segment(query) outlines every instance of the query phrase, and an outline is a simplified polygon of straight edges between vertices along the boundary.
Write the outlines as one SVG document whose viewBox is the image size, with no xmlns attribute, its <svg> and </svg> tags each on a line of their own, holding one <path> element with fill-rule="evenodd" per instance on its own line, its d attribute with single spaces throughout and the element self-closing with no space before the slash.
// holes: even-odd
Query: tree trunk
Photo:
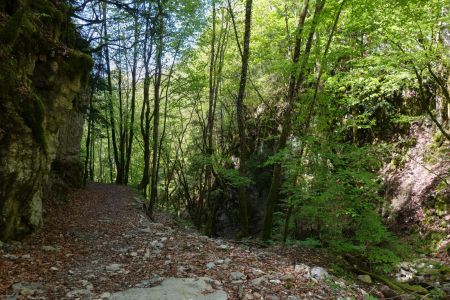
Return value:
<svg viewBox="0 0 450 300">
<path fill-rule="evenodd" d="M 150 218 L 153 218 L 153 211 L 157 198 L 158 168 L 157 161 L 158 163 L 159 130 L 160 108 L 160 92 L 162 72 L 163 39 L 164 27 L 163 10 L 161 0 L 158 0 L 158 5 L 157 30 L 156 34 L 158 39 L 157 44 L 156 63 L 154 89 L 154 106 L 153 121 L 152 160 L 152 172 L 150 188 L 150 200 L 147 212 Z"/>
<path fill-rule="evenodd" d="M 116 135 L 115 123 L 114 116 L 113 97 L 112 92 L 112 84 L 111 71 L 109 50 L 109 46 L 107 26 L 107 2 L 103 0 L 102 4 L 103 16 L 104 41 L 105 47 L 104 46 L 105 55 L 107 76 L 107 80 L 108 96 L 109 96 L 108 103 L 109 112 L 110 116 L 111 136 L 115 163 L 117 171 L 120 169 L 117 144 Z"/>
<path fill-rule="evenodd" d="M 138 38 L 138 16 L 136 12 L 134 15 L 134 34 L 133 57 L 132 75 L 131 100 L 131 113 L 130 122 L 129 137 L 126 154 L 126 163 L 124 173 L 124 183 L 127 184 L 129 179 L 130 166 L 132 150 L 132 146 L 134 137 L 134 126 L 136 98 L 136 84 L 137 62 L 138 48 L 137 50 Z M 134 7 L 137 8 L 137 5 Z"/>
<path fill-rule="evenodd" d="M 247 142 L 245 126 L 245 115 L 243 102 L 244 100 L 247 77 L 248 63 L 250 48 L 251 21 L 252 7 L 252 0 L 247 0 L 246 3 L 245 26 L 243 51 L 242 56 L 242 67 L 240 81 L 239 90 L 236 102 L 236 106 L 238 129 L 239 133 L 240 149 L 239 175 L 242 177 L 246 177 L 247 146 Z M 239 187 L 239 205 L 240 227 L 240 235 L 243 237 L 248 236 L 248 232 L 247 191 L 245 184 L 241 184 Z"/>
<path fill-rule="evenodd" d="M 150 110 L 149 92 L 150 86 L 150 68 L 149 70 L 150 60 L 153 49 L 153 29 L 150 28 L 150 18 L 148 17 L 146 19 L 146 26 L 144 44 L 144 63 L 145 73 L 144 77 L 143 98 L 143 104 L 141 114 L 141 121 L 140 119 L 141 127 L 141 133 L 143 138 L 144 150 L 144 165 L 142 177 L 140 184 L 138 186 L 139 190 L 143 191 L 144 196 L 147 196 L 147 187 L 149 183 L 150 155 L 150 121 L 151 123 Z M 148 16 L 150 15 L 151 6 L 149 6 Z M 150 44 L 147 50 L 147 44 L 150 43 Z"/>
<path fill-rule="evenodd" d="M 288 104 L 283 117 L 283 125 L 277 147 L 277 153 L 286 147 L 288 138 L 291 132 L 291 115 L 298 97 L 299 90 L 304 80 L 306 71 L 305 69 L 308 62 L 315 30 L 319 16 L 325 4 L 325 0 L 318 1 L 316 4 L 312 24 L 305 47 L 301 62 L 300 56 L 302 41 L 302 35 L 308 9 L 309 0 L 304 0 L 303 8 L 300 14 L 294 50 L 294 54 L 292 60 L 295 69 L 290 78 L 287 100 Z M 278 200 L 279 190 L 281 185 L 282 171 L 281 163 L 278 162 L 274 164 L 271 185 L 267 200 L 262 239 L 266 240 L 270 239 L 272 230 L 274 209 Z"/>
</svg>

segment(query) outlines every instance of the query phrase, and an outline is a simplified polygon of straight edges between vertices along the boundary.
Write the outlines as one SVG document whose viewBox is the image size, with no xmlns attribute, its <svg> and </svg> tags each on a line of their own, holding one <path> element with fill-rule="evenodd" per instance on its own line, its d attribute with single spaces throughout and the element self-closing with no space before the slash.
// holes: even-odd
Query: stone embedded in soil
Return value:
<svg viewBox="0 0 450 300">
<path fill-rule="evenodd" d="M 230 279 L 231 281 L 235 281 L 239 280 L 247 278 L 246 277 L 246 275 L 240 272 L 231 272 L 230 275 Z"/>
<path fill-rule="evenodd" d="M 156 240 L 155 241 L 151 241 L 149 244 L 149 246 L 156 250 L 157 250 L 164 247 L 163 243 L 160 242 Z"/>
<path fill-rule="evenodd" d="M 121 270 L 121 265 L 116 263 L 112 263 L 114 264 L 111 264 L 105 267 L 105 270 L 109 272 L 116 272 Z"/>
<path fill-rule="evenodd" d="M 43 250 L 49 252 L 58 251 L 58 249 L 57 248 L 52 246 L 45 245 L 40 248 Z"/>
<path fill-rule="evenodd" d="M 263 276 L 253 279 L 251 282 L 253 286 L 258 286 L 264 283 L 267 283 L 269 281 L 269 277 L 266 275 L 264 276 Z"/>
<path fill-rule="evenodd" d="M 295 276 L 289 273 L 286 274 L 280 277 L 281 280 L 287 281 L 291 281 L 295 279 Z"/>
<path fill-rule="evenodd" d="M 231 248 L 228 246 L 228 245 L 222 244 L 216 247 L 221 250 L 227 250 Z"/>
<path fill-rule="evenodd" d="M 42 283 L 34 282 L 28 283 L 30 282 L 20 282 L 12 285 L 12 287 L 15 292 L 20 294 L 24 296 L 32 296 L 36 294 L 39 294 L 44 292 L 44 287 Z"/>
<path fill-rule="evenodd" d="M 372 282 L 372 280 L 370 276 L 368 275 L 358 275 L 358 279 L 363 282 L 369 284 L 373 283 Z"/>
<path fill-rule="evenodd" d="M 221 290 L 214 290 L 211 285 L 212 279 L 205 277 L 201 277 L 199 278 L 169 278 L 163 281 L 161 285 L 150 288 L 134 288 L 112 294 L 109 300 L 127 300 L 131 299 L 136 300 L 171 300 L 175 299 L 184 300 L 192 299 L 201 300 L 224 300 L 228 299 L 227 293 Z"/>
<path fill-rule="evenodd" d="M 302 263 L 294 266 L 294 271 L 295 273 L 299 273 L 307 276 L 308 277 L 309 277 L 311 269 L 308 265 Z"/>
<path fill-rule="evenodd" d="M 330 276 L 327 271 L 323 268 L 319 267 L 313 267 L 310 272 L 311 274 L 311 278 L 318 280 L 322 280 Z"/>
<path fill-rule="evenodd" d="M 76 289 L 67 293 L 66 296 L 67 298 L 90 299 L 91 294 L 90 290 L 86 289 Z"/>
</svg>

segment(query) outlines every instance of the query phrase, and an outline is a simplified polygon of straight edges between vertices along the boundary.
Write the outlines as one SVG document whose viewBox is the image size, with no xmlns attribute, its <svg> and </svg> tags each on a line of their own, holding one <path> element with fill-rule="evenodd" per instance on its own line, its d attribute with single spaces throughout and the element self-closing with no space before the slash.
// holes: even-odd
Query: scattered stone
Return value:
<svg viewBox="0 0 450 300">
<path fill-rule="evenodd" d="M 120 264 L 115 263 L 111 264 L 105 267 L 105 270 L 109 272 L 117 272 L 121 270 L 121 264 Z"/>
<path fill-rule="evenodd" d="M 150 257 L 150 249 L 146 248 L 148 249 L 145 250 L 144 259 L 149 259 Z"/>
<path fill-rule="evenodd" d="M 189 271 L 190 268 L 188 267 L 182 266 L 178 266 L 177 269 L 178 272 L 182 273 L 188 271 Z"/>
<path fill-rule="evenodd" d="M 31 255 L 29 254 L 25 254 L 20 257 L 23 259 L 31 259 Z"/>
<path fill-rule="evenodd" d="M 278 296 L 274 295 L 268 295 L 263 299 L 270 300 L 279 300 L 280 298 Z"/>
<path fill-rule="evenodd" d="M 52 246 L 45 245 L 41 247 L 42 250 L 48 252 L 53 252 L 58 251 L 58 248 L 57 248 L 53 246 Z"/>
<path fill-rule="evenodd" d="M 358 275 L 358 279 L 363 282 L 369 284 L 373 283 L 372 282 L 372 280 L 370 276 L 368 275 Z"/>
<path fill-rule="evenodd" d="M 242 300 L 250 300 L 254 299 L 254 295 L 250 293 L 246 293 L 243 297 Z"/>
<path fill-rule="evenodd" d="M 157 228 L 164 229 L 165 226 L 161 223 L 150 223 L 151 226 Z"/>
<path fill-rule="evenodd" d="M 295 276 L 290 273 L 288 273 L 280 277 L 281 280 L 287 281 L 291 281 L 295 279 Z"/>
<path fill-rule="evenodd" d="M 15 283 L 12 285 L 12 289 L 17 293 L 24 296 L 32 296 L 36 294 L 40 294 L 44 292 L 44 287 L 42 283 L 32 282 L 31 283 L 25 282 L 18 282 L 20 283 Z"/>
<path fill-rule="evenodd" d="M 53 271 L 58 271 L 60 270 L 56 267 L 51 267 L 50 270 Z"/>
<path fill-rule="evenodd" d="M 215 263 L 211 262 L 210 262 L 206 264 L 206 268 L 209 270 L 210 269 L 212 269 L 216 266 Z"/>
<path fill-rule="evenodd" d="M 261 252 L 257 254 L 258 258 L 263 259 L 269 256 L 268 255 L 268 254 L 264 252 Z"/>
<path fill-rule="evenodd" d="M 320 267 L 313 267 L 310 272 L 311 276 L 311 278 L 318 280 L 322 280 L 330 276 L 326 270 L 324 268 Z"/>
<path fill-rule="evenodd" d="M 18 259 L 18 256 L 10 254 L 7 254 L 3 255 L 3 259 L 4 258 L 12 260 Z"/>
<path fill-rule="evenodd" d="M 214 263 L 217 265 L 221 265 L 225 263 L 226 262 L 222 259 L 218 259 L 220 260 L 216 260 Z"/>
<path fill-rule="evenodd" d="M 387 299 L 394 299 L 398 297 L 398 294 L 391 289 L 390 287 L 386 286 L 381 286 L 379 289 L 383 296 Z"/>
<path fill-rule="evenodd" d="M 244 295 L 244 289 L 242 285 L 238 286 L 238 294 L 239 298 L 242 298 Z"/>
<path fill-rule="evenodd" d="M 130 255 L 131 257 L 135 257 L 139 254 L 136 252 L 131 252 Z"/>
<path fill-rule="evenodd" d="M 228 264 L 231 263 L 232 260 L 230 258 L 226 258 L 224 261 L 224 264 Z"/>
<path fill-rule="evenodd" d="M 246 275 L 240 272 L 231 272 L 230 275 L 230 279 L 231 281 L 235 281 L 243 279 L 246 279 Z"/>
<path fill-rule="evenodd" d="M 263 274 L 265 273 L 261 270 L 256 268 L 252 268 L 251 272 L 252 272 L 253 275 L 258 276 Z"/>
<path fill-rule="evenodd" d="M 251 281 L 252 285 L 254 286 L 258 286 L 264 283 L 267 283 L 269 280 L 268 276 L 263 276 L 256 278 Z"/>
<path fill-rule="evenodd" d="M 152 285 L 160 284 L 164 279 L 164 277 L 160 277 L 159 275 L 155 275 L 155 276 L 148 280 L 149 284 Z"/>
<path fill-rule="evenodd" d="M 269 280 L 270 283 L 278 285 L 279 284 L 281 284 L 281 281 L 278 279 L 273 279 Z"/>
<path fill-rule="evenodd" d="M 217 245 L 217 249 L 223 250 L 227 250 L 231 248 L 227 245 L 223 244 L 222 244 L 218 246 Z"/>
<path fill-rule="evenodd" d="M 85 287 L 88 290 L 92 290 L 94 288 L 92 283 L 91 283 L 87 280 L 80 280 L 80 282 L 84 288 Z"/>
<path fill-rule="evenodd" d="M 311 270 L 311 268 L 307 265 L 302 263 L 294 266 L 294 272 L 297 273 L 304 275 L 306 275 L 307 278 L 309 278 Z"/>
<path fill-rule="evenodd" d="M 98 296 L 102 299 L 109 299 L 107 298 L 111 297 L 111 293 L 107 292 L 104 292 Z"/>
<path fill-rule="evenodd" d="M 413 272 L 404 269 L 400 269 L 400 272 L 396 274 L 396 281 L 403 283 L 411 282 L 413 281 L 415 276 Z"/>
<path fill-rule="evenodd" d="M 66 296 L 68 298 L 84 298 L 82 299 L 90 298 L 91 294 L 91 293 L 89 290 L 85 289 L 75 289 L 77 290 L 73 290 L 67 293 Z"/>
<path fill-rule="evenodd" d="M 149 246 L 153 248 L 154 249 L 159 249 L 164 247 L 164 245 L 160 242 L 156 240 L 155 241 L 151 241 L 149 244 Z"/>
<path fill-rule="evenodd" d="M 213 281 L 209 278 L 201 277 L 199 278 L 170 278 L 165 280 L 158 286 L 150 288 L 134 288 L 124 291 L 112 294 L 109 300 L 130 300 L 128 299 L 138 300 L 157 299 L 161 300 L 184 299 L 209 300 L 224 300 L 228 299 L 228 294 L 221 290 L 216 290 L 211 287 L 210 282 Z M 204 294 L 207 291 L 211 291 L 211 293 Z"/>
</svg>

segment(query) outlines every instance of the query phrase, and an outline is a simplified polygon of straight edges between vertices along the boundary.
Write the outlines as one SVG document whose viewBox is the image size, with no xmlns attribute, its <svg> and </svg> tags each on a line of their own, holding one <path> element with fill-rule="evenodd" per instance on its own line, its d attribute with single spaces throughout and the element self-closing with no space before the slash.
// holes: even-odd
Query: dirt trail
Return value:
<svg viewBox="0 0 450 300">
<path fill-rule="evenodd" d="M 13 299 L 31 298 L 36 299 L 106 299 L 114 292 L 127 290 L 132 287 L 151 287 L 159 284 L 163 278 L 176 277 L 192 278 L 206 276 L 212 279 L 214 288 L 226 291 L 230 299 L 344 299 L 350 295 L 362 300 L 364 292 L 356 285 L 349 286 L 342 280 L 332 277 L 323 280 L 314 278 L 314 271 L 306 264 L 312 264 L 319 259 L 298 249 L 282 255 L 281 248 L 267 249 L 249 247 L 201 236 L 193 231 L 175 226 L 169 219 L 158 218 L 161 223 L 150 223 L 142 212 L 140 200 L 127 188 L 122 186 L 99 184 L 91 184 L 85 189 L 72 192 L 67 203 L 47 207 L 45 226 L 41 231 L 16 244 L 6 244 L 0 247 L 0 298 Z M 309 255 L 307 263 L 301 259 Z M 315 268 L 320 271 L 325 269 Z"/>
</svg>

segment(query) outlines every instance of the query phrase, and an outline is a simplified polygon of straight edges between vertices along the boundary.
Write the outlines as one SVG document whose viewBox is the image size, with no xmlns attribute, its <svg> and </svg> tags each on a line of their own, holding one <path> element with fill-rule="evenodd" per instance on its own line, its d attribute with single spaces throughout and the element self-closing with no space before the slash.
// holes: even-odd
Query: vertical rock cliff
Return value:
<svg viewBox="0 0 450 300">
<path fill-rule="evenodd" d="M 7 0 L 0 2 L 0 187 L 0 240 L 18 238 L 42 225 L 42 200 L 44 187 L 47 183 L 52 164 L 57 170 L 59 161 L 67 162 L 64 158 L 70 156 L 66 150 L 58 152 L 58 148 L 63 148 L 64 135 L 81 132 L 82 124 L 74 111 L 81 108 L 77 105 L 80 99 L 78 95 L 87 82 L 92 63 L 90 56 L 80 51 L 82 43 L 67 15 L 68 7 L 60 0 Z M 71 124 L 69 119 L 75 115 L 77 121 Z M 72 163 L 80 158 L 71 156 Z"/>
</svg>

